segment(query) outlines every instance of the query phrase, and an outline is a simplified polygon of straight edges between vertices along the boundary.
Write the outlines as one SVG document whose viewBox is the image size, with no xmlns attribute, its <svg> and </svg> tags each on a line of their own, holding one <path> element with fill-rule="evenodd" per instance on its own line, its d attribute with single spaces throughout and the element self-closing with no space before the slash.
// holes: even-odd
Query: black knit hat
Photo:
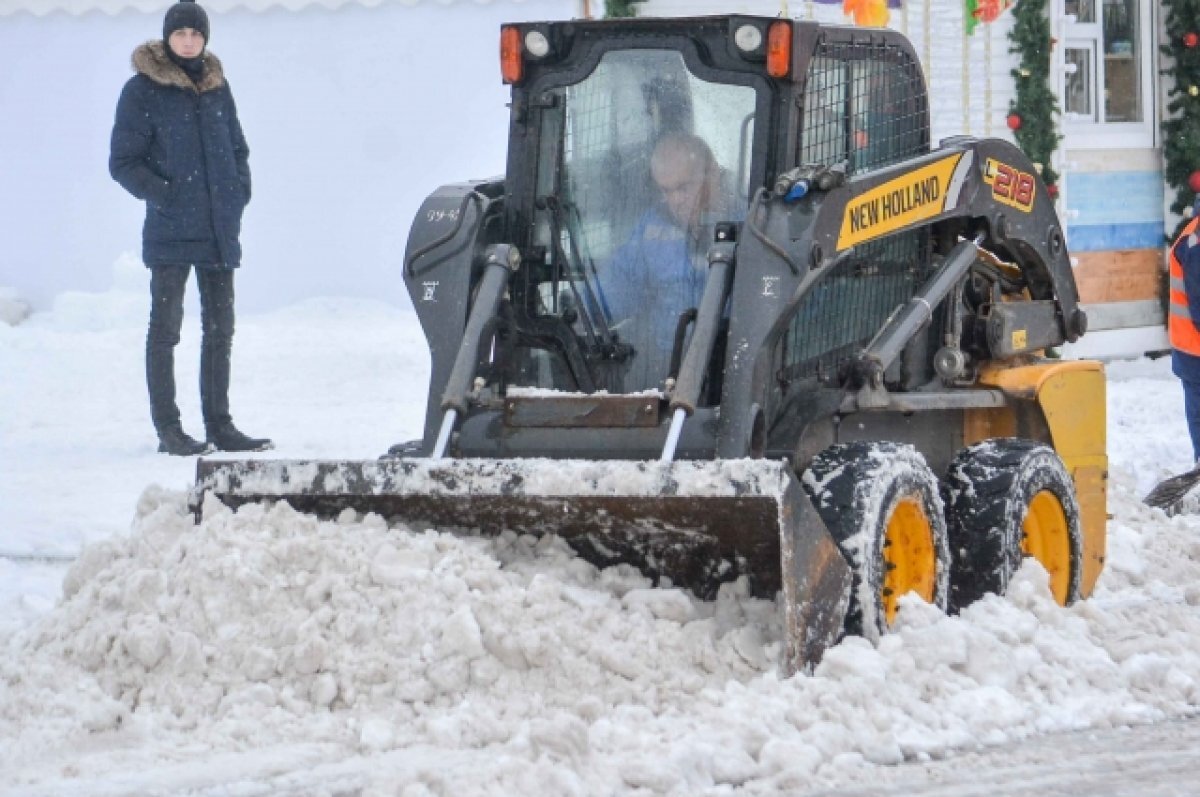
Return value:
<svg viewBox="0 0 1200 797">
<path fill-rule="evenodd" d="M 168 42 L 172 33 L 183 28 L 192 28 L 202 35 L 207 46 L 210 34 L 209 21 L 205 10 L 192 0 L 184 0 L 171 6 L 166 13 L 163 24 L 163 42 Z"/>
</svg>

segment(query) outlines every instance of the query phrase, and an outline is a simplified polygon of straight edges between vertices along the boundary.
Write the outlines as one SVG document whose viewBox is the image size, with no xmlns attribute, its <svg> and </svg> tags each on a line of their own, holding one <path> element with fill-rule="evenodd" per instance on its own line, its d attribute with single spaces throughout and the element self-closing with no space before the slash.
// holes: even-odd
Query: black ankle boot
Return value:
<svg viewBox="0 0 1200 797">
<path fill-rule="evenodd" d="M 229 422 L 208 430 L 207 438 L 209 443 L 215 446 L 218 450 L 230 452 L 238 452 L 261 451 L 273 448 L 272 440 L 265 438 L 253 438 L 246 435 Z"/>
<path fill-rule="evenodd" d="M 193 456 L 208 453 L 214 450 L 212 445 L 198 441 L 186 434 L 180 425 L 161 428 L 158 432 L 159 440 L 158 452 L 176 456 Z"/>
</svg>

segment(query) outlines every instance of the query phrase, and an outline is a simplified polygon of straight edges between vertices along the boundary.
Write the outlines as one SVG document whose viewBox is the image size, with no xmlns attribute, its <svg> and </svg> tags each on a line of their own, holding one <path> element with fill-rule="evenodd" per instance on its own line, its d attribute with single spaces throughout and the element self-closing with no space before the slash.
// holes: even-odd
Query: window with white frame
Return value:
<svg viewBox="0 0 1200 797">
<path fill-rule="evenodd" d="M 1061 101 L 1066 131 L 1088 132 L 1088 139 L 1077 138 L 1072 144 L 1103 146 L 1151 146 L 1153 142 L 1153 49 L 1151 35 L 1151 0 L 1063 0 L 1063 21 Z"/>
</svg>

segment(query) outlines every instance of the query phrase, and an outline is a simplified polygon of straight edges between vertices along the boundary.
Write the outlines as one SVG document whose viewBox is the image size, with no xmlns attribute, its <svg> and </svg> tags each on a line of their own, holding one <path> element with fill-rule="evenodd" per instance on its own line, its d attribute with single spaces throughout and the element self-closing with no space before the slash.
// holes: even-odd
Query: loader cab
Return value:
<svg viewBox="0 0 1200 797">
<path fill-rule="evenodd" d="M 738 27 L 752 27 L 763 48 L 769 21 L 733 23 L 730 18 L 714 18 L 689 27 L 657 21 L 632 21 L 621 26 L 576 24 L 534 26 L 520 29 L 543 37 L 549 50 L 539 59 L 526 47 L 525 72 L 514 86 L 508 179 L 511 222 L 528 257 L 512 288 L 517 326 L 546 333 L 525 336 L 512 351 L 510 377 L 514 385 L 572 391 L 638 392 L 660 390 L 677 366 L 707 274 L 707 255 L 719 223 L 741 224 L 756 188 L 764 183 L 779 84 L 767 74 L 761 52 L 749 58 L 732 41 Z"/>
<path fill-rule="evenodd" d="M 508 27 L 513 93 L 506 189 L 506 225 L 527 257 L 512 289 L 516 334 L 505 357 L 507 384 L 568 391 L 637 392 L 663 390 L 678 364 L 707 272 L 707 256 L 716 225 L 725 222 L 741 229 L 757 191 L 768 188 L 779 173 L 802 164 L 843 165 L 852 177 L 929 151 L 928 109 L 923 78 L 910 45 L 892 34 L 752 17 L 730 16 L 687 20 L 632 20 L 619 23 L 538 23 Z M 792 374 L 835 374 L 837 362 L 862 343 L 921 277 L 916 264 L 928 262 L 929 235 L 919 233 L 871 245 L 886 249 L 883 259 L 864 249 L 870 270 L 847 263 L 842 274 L 795 315 L 780 351 L 778 367 Z M 672 208 L 671 191 L 684 188 L 680 174 L 663 174 L 671 145 L 688 147 L 697 196 L 690 214 Z M 706 392 L 713 404 L 719 402 L 720 386 L 715 380 Z M 718 343 L 712 370 L 719 377 L 722 346 Z"/>
</svg>

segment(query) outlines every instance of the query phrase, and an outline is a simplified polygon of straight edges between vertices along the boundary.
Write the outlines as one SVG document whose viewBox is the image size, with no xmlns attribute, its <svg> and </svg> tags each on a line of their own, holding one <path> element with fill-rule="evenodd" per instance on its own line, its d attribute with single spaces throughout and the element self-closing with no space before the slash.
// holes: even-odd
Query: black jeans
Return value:
<svg viewBox="0 0 1200 797">
<path fill-rule="evenodd" d="M 177 406 L 174 370 L 174 349 L 179 341 L 183 317 L 183 299 L 191 266 L 152 266 L 151 287 L 152 301 L 146 347 L 146 371 L 152 418 L 155 428 L 160 431 L 180 425 L 180 414 Z M 231 422 L 228 403 L 231 347 L 234 328 L 234 290 L 232 269 L 195 268 L 201 301 L 202 338 L 201 343 L 200 388 L 204 425 L 210 432 Z"/>
</svg>

